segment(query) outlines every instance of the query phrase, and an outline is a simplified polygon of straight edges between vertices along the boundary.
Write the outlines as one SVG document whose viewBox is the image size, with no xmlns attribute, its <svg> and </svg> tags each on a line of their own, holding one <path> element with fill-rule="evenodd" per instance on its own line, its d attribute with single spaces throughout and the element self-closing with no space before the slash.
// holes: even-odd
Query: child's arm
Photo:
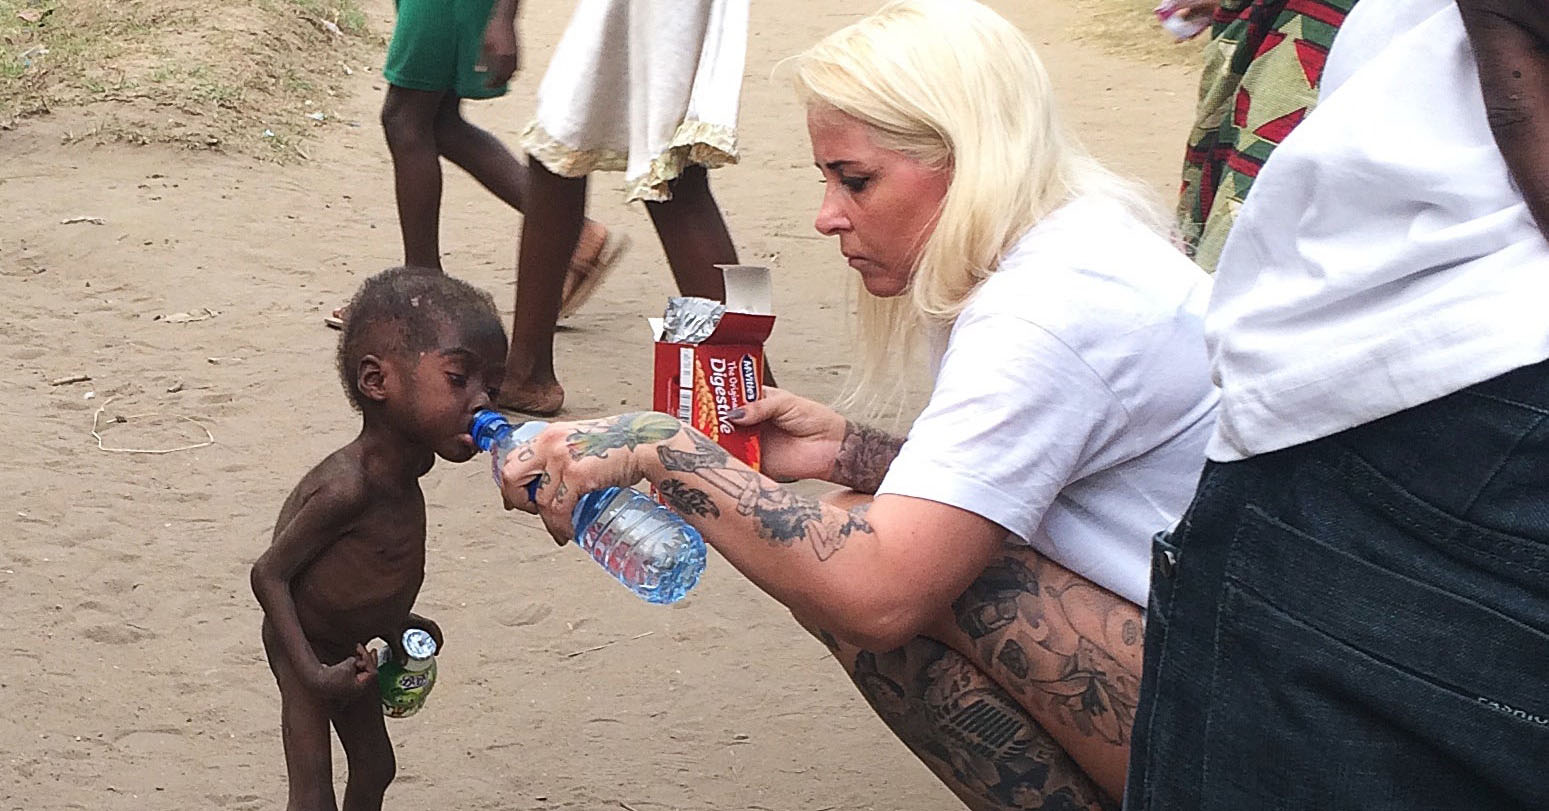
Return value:
<svg viewBox="0 0 1549 811">
<path fill-rule="evenodd" d="M 357 478 L 345 476 L 326 480 L 305 500 L 286 525 L 278 531 L 270 548 L 258 558 L 251 570 L 252 588 L 280 642 L 284 654 L 308 689 L 326 694 L 349 695 L 374 679 L 375 661 L 360 649 L 355 657 L 329 666 L 319 661 L 301 626 L 290 585 L 293 578 L 335 542 L 349 524 L 364 512 L 368 502 L 365 484 Z"/>
<path fill-rule="evenodd" d="M 478 64 L 487 73 L 486 86 L 492 88 L 503 87 L 519 67 L 519 51 L 515 27 L 519 0 L 496 0 L 484 32 L 482 53 Z"/>
</svg>

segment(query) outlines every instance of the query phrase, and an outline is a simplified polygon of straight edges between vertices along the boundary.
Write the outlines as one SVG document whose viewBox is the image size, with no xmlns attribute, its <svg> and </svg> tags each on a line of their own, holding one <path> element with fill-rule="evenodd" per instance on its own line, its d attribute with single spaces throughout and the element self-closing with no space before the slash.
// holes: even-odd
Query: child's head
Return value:
<svg viewBox="0 0 1549 811">
<path fill-rule="evenodd" d="M 450 460 L 463 461 L 474 453 L 466 434 L 473 412 L 488 406 L 503 378 L 507 336 L 491 295 L 437 270 L 399 267 L 380 272 L 365 281 L 348 305 L 348 317 L 339 342 L 337 363 L 342 383 L 354 406 L 370 419 L 381 419 Z"/>
</svg>

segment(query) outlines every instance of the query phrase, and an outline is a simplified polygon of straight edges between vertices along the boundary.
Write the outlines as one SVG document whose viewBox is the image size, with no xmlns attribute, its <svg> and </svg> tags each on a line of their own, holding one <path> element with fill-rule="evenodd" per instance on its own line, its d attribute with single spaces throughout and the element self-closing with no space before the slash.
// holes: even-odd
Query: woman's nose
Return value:
<svg viewBox="0 0 1549 811">
<path fill-rule="evenodd" d="M 850 225 L 847 216 L 843 213 L 832 192 L 826 191 L 815 220 L 814 225 L 817 231 L 826 236 L 831 236 L 850 229 Z"/>
</svg>

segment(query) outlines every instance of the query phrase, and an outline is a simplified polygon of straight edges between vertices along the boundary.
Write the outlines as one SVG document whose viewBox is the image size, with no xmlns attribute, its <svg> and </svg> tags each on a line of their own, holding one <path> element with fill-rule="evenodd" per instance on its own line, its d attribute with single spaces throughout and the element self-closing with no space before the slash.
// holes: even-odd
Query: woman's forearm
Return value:
<svg viewBox="0 0 1549 811">
<path fill-rule="evenodd" d="M 863 493 L 874 494 L 880 486 L 885 474 L 902 447 L 904 440 L 877 429 L 862 425 L 852 421 L 846 421 L 845 433 L 834 461 L 828 481 Z"/>
<path fill-rule="evenodd" d="M 875 530 L 864 516 L 796 493 L 746 466 L 697 430 L 686 428 L 668 440 L 641 446 L 637 452 L 641 469 L 669 505 L 686 518 L 742 573 L 781 603 L 853 642 L 868 646 L 893 644 L 916 634 L 927 613 L 918 610 L 920 601 L 899 593 L 898 584 L 911 581 L 884 574 L 887 564 Z"/>
</svg>

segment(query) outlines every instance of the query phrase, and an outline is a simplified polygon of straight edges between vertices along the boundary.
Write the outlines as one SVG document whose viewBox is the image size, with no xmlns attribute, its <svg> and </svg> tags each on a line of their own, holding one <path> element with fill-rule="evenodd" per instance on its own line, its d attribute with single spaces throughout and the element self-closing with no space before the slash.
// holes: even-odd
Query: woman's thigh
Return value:
<svg viewBox="0 0 1549 811">
<path fill-rule="evenodd" d="M 841 643 L 829 633 L 809 627 L 834 653 L 872 708 L 908 748 L 970 808 L 982 811 L 1013 809 L 1114 809 L 1117 804 L 1103 795 L 1082 770 L 1016 700 L 958 651 L 923 636 L 896 650 L 877 654 Z"/>
<path fill-rule="evenodd" d="M 1052 562 L 1030 547 L 1008 547 L 954 603 L 930 634 L 956 650 L 1006 691 L 1113 797 L 1122 792 L 1141 673 L 1143 635 L 1143 609 Z"/>
</svg>

